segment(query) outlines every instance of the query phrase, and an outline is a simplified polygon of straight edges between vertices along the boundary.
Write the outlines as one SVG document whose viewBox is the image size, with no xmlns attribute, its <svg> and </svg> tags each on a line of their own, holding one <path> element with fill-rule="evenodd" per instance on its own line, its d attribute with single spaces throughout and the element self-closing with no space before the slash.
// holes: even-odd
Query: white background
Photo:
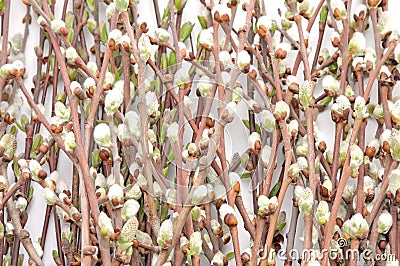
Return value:
<svg viewBox="0 0 400 266">
<path fill-rule="evenodd" d="M 28 208 L 28 212 L 30 216 L 26 227 L 34 240 L 40 237 L 44 220 L 45 206 L 40 187 L 33 183 L 35 190 L 34 198 Z M 247 140 L 248 133 L 238 118 L 233 123 L 227 126 L 227 143 L 228 159 L 235 152 L 243 153 L 248 147 Z M 28 88 L 33 87 L 32 78 L 36 72 L 36 64 L 37 58 L 33 49 L 39 42 L 39 33 L 36 21 L 36 15 L 33 15 L 26 51 L 26 61 L 28 76 L 25 82 Z M 26 9 L 21 1 L 11 1 L 10 39 L 16 33 L 25 31 L 22 23 L 22 19 L 25 14 Z M 197 0 L 188 0 L 187 7 L 184 11 L 183 16 L 183 22 L 188 20 L 196 24 L 194 31 L 193 40 L 195 41 L 197 36 L 196 34 L 200 29 L 197 19 L 197 15 L 205 11 L 204 6 Z M 320 115 L 318 122 L 320 128 L 326 135 L 328 142 L 328 148 L 333 147 L 334 125 L 330 118 L 329 110 Z M 146 21 L 150 28 L 156 24 L 153 9 L 152 1 L 148 0 L 141 0 L 138 8 L 140 16 L 139 21 Z M 56 249 L 54 230 L 53 217 L 51 216 L 46 245 L 43 259 L 46 265 L 55 265 L 51 256 L 51 250 Z M 62 177 L 70 181 L 72 172 L 71 165 L 62 154 L 60 157 L 59 169 Z M 279 1 L 275 0 L 265 0 L 265 4 L 267 8 L 267 15 L 277 16 L 277 8 L 283 5 L 283 0 Z M 251 198 L 248 189 L 250 185 L 248 180 L 244 180 L 242 194 L 244 198 L 246 207 L 252 208 Z M 283 210 L 287 212 L 288 222 L 288 226 L 290 217 L 292 188 L 289 188 Z M 247 232 L 240 231 L 240 243 L 242 250 L 250 246 L 250 240 Z M 316 26 L 310 35 L 310 45 L 311 49 L 315 46 L 315 42 L 318 36 L 318 26 L 316 22 Z M 243 119 L 247 119 L 246 103 L 240 103 L 238 115 Z M 238 27 L 244 23 L 244 13 L 239 11 L 236 19 L 235 26 Z M 399 1 L 393 0 L 390 3 L 390 10 L 400 10 L 400 5 Z M 62 10 L 61 6 L 63 1 L 58 1 L 55 17 L 60 18 Z M 18 151 L 23 152 L 24 135 L 20 133 Z M 329 28 L 325 35 L 324 44 L 329 47 L 329 38 L 331 30 Z M 297 232 L 302 232 L 303 224 L 302 217 L 300 214 Z M 160 0 L 161 16 L 168 0 Z M 369 46 L 374 47 L 372 36 L 369 31 L 367 35 Z M 294 37 L 298 35 L 294 24 L 290 32 Z M 287 61 L 289 64 L 296 54 L 296 52 L 292 52 Z M 301 251 L 302 243 L 297 240 L 295 247 Z M 398 13 L 392 17 L 397 21 L 395 25 L 400 25 Z M 374 132 L 374 123 L 370 125 L 367 132 Z M 278 159 L 278 167 L 283 163 L 281 153 Z M 24 106 L 23 113 L 29 114 L 29 109 Z M 320 95 L 321 91 L 320 89 L 316 91 L 316 96 Z M 227 248 L 225 253 L 232 248 L 230 243 Z M 21 244 L 20 252 L 26 253 Z M 313 0 L 309 1 L 316 4 L 320 1 Z M 398 90 L 394 90 L 394 96 L 398 95 Z M 353 6 L 357 5 L 360 1 L 354 1 Z M 232 259 L 229 265 L 235 265 Z M 238 228 L 243 228 L 241 221 Z M 375 97 L 376 91 L 371 94 Z M 306 20 L 302 24 L 306 26 Z M 104 6 L 101 2 L 99 6 Z M 301 235 L 297 234 L 297 239 Z M 310 53 L 313 57 L 314 52 Z M 368 136 L 367 140 L 372 136 Z M 24 266 L 27 262 L 26 258 Z"/>
</svg>

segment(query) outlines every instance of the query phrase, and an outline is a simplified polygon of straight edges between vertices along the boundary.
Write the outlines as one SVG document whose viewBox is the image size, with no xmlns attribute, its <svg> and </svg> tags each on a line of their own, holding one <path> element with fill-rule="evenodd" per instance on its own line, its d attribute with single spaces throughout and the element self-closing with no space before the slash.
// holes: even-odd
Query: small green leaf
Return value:
<svg viewBox="0 0 400 266">
<path fill-rule="evenodd" d="M 255 124 L 255 128 L 256 132 L 260 134 L 261 136 L 261 131 L 260 127 L 256 122 Z"/>
<path fill-rule="evenodd" d="M 198 19 L 200 24 L 202 28 L 203 29 L 207 29 L 207 23 L 206 18 L 202 16 L 198 16 Z"/>
<path fill-rule="evenodd" d="M 330 96 L 328 96 L 326 97 L 317 103 L 327 106 L 332 100 L 332 97 Z"/>
<path fill-rule="evenodd" d="M 88 7 L 89 11 L 93 13 L 95 11 L 94 7 L 95 3 L 95 0 L 86 0 L 86 6 Z"/>
<path fill-rule="evenodd" d="M 21 255 L 18 255 L 18 259 L 17 266 L 22 266 L 23 264 L 23 254 L 19 254 Z"/>
<path fill-rule="evenodd" d="M 97 149 L 93 151 L 92 154 L 92 165 L 95 167 L 99 165 L 100 165 L 100 164 L 102 161 L 99 154 L 100 154 L 100 151 Z"/>
<path fill-rule="evenodd" d="M 285 228 L 286 224 L 286 212 L 282 211 L 281 213 L 280 211 L 277 221 L 277 225 L 276 229 L 279 233 L 280 232 Z"/>
<path fill-rule="evenodd" d="M 174 154 L 173 149 L 170 149 L 169 153 L 167 157 L 167 161 L 170 162 L 172 162 L 174 159 Z"/>
<path fill-rule="evenodd" d="M 274 96 L 276 89 L 273 87 L 270 93 L 266 95 L 270 98 L 272 98 Z"/>
<path fill-rule="evenodd" d="M 250 130 L 249 120 L 247 120 L 243 119 L 242 121 L 246 128 Z"/>
<path fill-rule="evenodd" d="M 107 44 L 108 40 L 107 28 L 105 23 L 103 22 L 99 24 L 100 32 L 100 39 L 103 44 Z"/>
<path fill-rule="evenodd" d="M 58 93 L 56 96 L 56 101 L 62 101 L 60 102 L 65 103 L 66 99 L 67 96 L 65 92 L 63 93 Z"/>
<path fill-rule="evenodd" d="M 276 228 L 277 231 L 280 232 L 285 228 L 286 224 L 286 222 L 285 222 L 278 224 Z"/>
<path fill-rule="evenodd" d="M 246 179 L 251 178 L 251 173 L 249 172 L 244 173 L 240 174 L 240 178 L 242 179 Z"/>
<path fill-rule="evenodd" d="M 53 259 L 57 258 L 58 256 L 58 252 L 56 250 L 52 250 L 52 255 Z"/>
<path fill-rule="evenodd" d="M 68 33 L 67 37 L 70 43 L 71 43 L 73 39 L 73 34 L 74 36 L 73 31 L 74 30 L 69 30 Z"/>
<path fill-rule="evenodd" d="M 325 4 L 324 6 L 322 6 L 320 13 L 320 23 L 325 23 L 327 19 L 328 14 L 329 10 L 328 12 L 328 8 Z"/>
<path fill-rule="evenodd" d="M 175 0 L 175 9 L 179 9 L 181 5 L 182 1 L 183 0 Z"/>
<path fill-rule="evenodd" d="M 168 65 L 168 61 L 166 53 L 162 53 L 161 62 L 161 69 L 166 69 Z"/>
<path fill-rule="evenodd" d="M 227 260 L 232 260 L 230 259 L 234 258 L 234 252 L 231 252 L 227 254 L 226 257 Z"/>
<path fill-rule="evenodd" d="M 18 128 L 22 131 L 25 132 L 25 129 L 22 124 L 20 124 L 16 119 L 15 123 Z"/>
<path fill-rule="evenodd" d="M 328 66 L 329 71 L 333 72 L 331 73 L 336 73 L 337 68 L 338 70 L 338 66 L 337 62 L 335 62 L 331 64 Z"/>
<path fill-rule="evenodd" d="M 16 135 L 17 131 L 17 127 L 14 125 L 13 125 L 10 130 L 10 134 L 12 135 Z"/>
<path fill-rule="evenodd" d="M 273 187 L 270 192 L 268 197 L 271 198 L 275 196 L 276 196 L 279 191 L 281 187 L 281 182 L 277 182 Z"/>
<path fill-rule="evenodd" d="M 179 36 L 179 41 L 181 42 L 185 42 L 189 37 L 193 29 L 194 26 L 195 25 L 190 22 L 186 22 L 182 25 L 181 30 Z"/>
<path fill-rule="evenodd" d="M 170 67 L 176 65 L 177 61 L 176 55 L 175 51 L 171 51 L 169 55 L 169 59 L 168 66 Z"/>
<path fill-rule="evenodd" d="M 250 127 L 249 120 L 247 120 L 243 119 L 242 121 L 246 128 L 250 130 Z M 255 131 L 260 134 L 261 134 L 261 130 L 260 126 L 256 123 L 255 124 Z"/>
<path fill-rule="evenodd" d="M 167 128 L 164 126 L 164 122 L 162 122 L 161 125 L 159 137 L 159 143 L 164 143 L 165 137 L 167 132 Z"/>
<path fill-rule="evenodd" d="M 75 18 L 73 13 L 70 11 L 69 10 L 66 14 L 65 21 L 66 27 L 71 30 L 72 28 L 73 30 L 74 22 Z"/>
<path fill-rule="evenodd" d="M 163 14 L 161 23 L 163 24 L 167 23 L 167 21 L 169 17 L 170 10 L 170 6 L 168 4 L 167 6 L 164 10 L 164 13 Z"/>
<path fill-rule="evenodd" d="M 165 220 L 168 214 L 169 210 L 168 204 L 164 203 L 163 202 L 161 211 L 160 222 L 161 222 Z"/>
<path fill-rule="evenodd" d="M 21 123 L 23 127 L 25 130 L 25 126 L 30 123 L 30 122 L 29 118 L 25 115 L 22 115 L 21 118 Z M 24 130 L 22 131 L 26 132 Z"/>
<path fill-rule="evenodd" d="M 163 175 L 167 177 L 168 175 L 168 167 L 165 167 L 163 170 Z"/>
<path fill-rule="evenodd" d="M 249 158 L 249 155 L 246 153 L 242 155 L 240 159 L 241 161 L 241 165 L 244 167 L 246 167 L 246 163 Z"/>
<path fill-rule="evenodd" d="M 32 185 L 29 189 L 28 196 L 28 202 L 30 202 L 33 196 L 34 191 L 34 187 Z"/>
<path fill-rule="evenodd" d="M 69 243 L 72 243 L 73 235 L 72 231 L 71 233 L 70 231 L 68 234 L 68 239 Z"/>
<path fill-rule="evenodd" d="M 19 169 L 18 160 L 18 159 L 15 155 L 13 158 L 13 166 L 14 172 L 17 177 L 20 177 L 21 173 Z"/>
</svg>

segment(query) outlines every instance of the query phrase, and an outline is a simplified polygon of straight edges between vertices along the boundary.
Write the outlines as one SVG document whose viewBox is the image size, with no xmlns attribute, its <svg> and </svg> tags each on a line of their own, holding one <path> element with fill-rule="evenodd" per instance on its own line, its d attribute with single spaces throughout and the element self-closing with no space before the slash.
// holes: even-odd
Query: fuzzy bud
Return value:
<svg viewBox="0 0 400 266">
<path fill-rule="evenodd" d="M 389 231 L 393 224 L 392 216 L 389 212 L 385 211 L 383 211 L 380 215 L 378 219 L 377 228 L 377 232 L 383 234 L 385 234 Z"/>
<path fill-rule="evenodd" d="M 353 170 L 354 171 L 358 170 L 359 166 L 360 167 L 363 162 L 364 158 L 364 154 L 360 147 L 358 145 L 354 144 L 350 147 L 350 166 Z"/>
<path fill-rule="evenodd" d="M 329 219 L 330 213 L 328 203 L 325 201 L 320 201 L 317 208 L 315 215 L 318 223 L 320 225 L 325 225 Z"/>
<path fill-rule="evenodd" d="M 265 131 L 266 130 L 268 132 L 272 132 L 276 127 L 276 122 L 275 118 L 272 113 L 268 110 L 263 110 L 260 114 L 261 125 Z"/>
<path fill-rule="evenodd" d="M 353 35 L 353 36 L 349 43 L 348 48 L 349 53 L 354 56 L 359 56 L 364 55 L 366 47 L 366 40 L 364 34 L 359 32 L 355 32 Z"/>
<path fill-rule="evenodd" d="M 115 90 L 115 89 L 109 91 L 105 98 L 105 110 L 108 115 L 113 115 L 118 109 L 122 103 L 123 101 L 123 95 L 119 90 Z"/>
<path fill-rule="evenodd" d="M 369 226 L 367 222 L 360 213 L 356 213 L 348 220 L 343 223 L 343 228 L 345 238 L 349 238 L 353 239 L 357 237 L 361 237 L 366 233 L 369 231 Z"/>
<path fill-rule="evenodd" d="M 189 245 L 189 249 L 187 252 L 187 254 L 192 256 L 196 256 L 200 254 L 202 250 L 202 242 L 201 233 L 197 231 L 191 234 L 193 235 L 190 236 Z"/>
<path fill-rule="evenodd" d="M 261 149 L 261 139 L 260 135 L 256 132 L 254 132 L 249 136 L 248 141 L 250 148 L 250 152 L 256 154 L 258 154 Z"/>
<path fill-rule="evenodd" d="M 237 64 L 240 70 L 246 73 L 248 72 L 250 68 L 250 64 L 251 58 L 248 52 L 244 50 L 241 50 L 237 56 Z"/>
<path fill-rule="evenodd" d="M 43 189 L 43 195 L 45 199 L 47 204 L 49 205 L 53 205 L 58 201 L 58 197 L 57 196 L 54 192 L 54 191 L 47 187 Z"/>
<path fill-rule="evenodd" d="M 100 233 L 103 238 L 108 238 L 114 233 L 114 229 L 113 227 L 111 218 L 106 215 L 103 211 L 101 211 L 98 221 L 100 229 Z"/>
<path fill-rule="evenodd" d="M 312 98 L 313 86 L 311 81 L 306 80 L 301 87 L 299 91 L 299 98 L 300 102 L 306 110 L 308 108 L 311 102 Z"/>
<path fill-rule="evenodd" d="M 214 44 L 212 29 L 204 29 L 204 30 L 200 32 L 199 41 L 200 45 L 204 48 L 206 49 L 210 49 Z"/>
<path fill-rule="evenodd" d="M 172 240 L 173 234 L 173 225 L 171 220 L 169 219 L 167 219 L 161 224 L 159 234 L 157 238 L 157 241 L 158 245 L 164 248 L 169 246 L 172 243 L 168 243 Z"/>
<path fill-rule="evenodd" d="M 151 55 L 151 44 L 150 40 L 148 36 L 143 34 L 139 39 L 138 43 L 138 47 L 140 55 L 140 57 L 142 61 L 147 62 Z"/>
<path fill-rule="evenodd" d="M 389 182 L 389 184 L 388 188 L 390 192 L 394 195 L 396 194 L 396 192 L 400 187 L 400 171 L 399 169 L 395 169 L 393 170 L 392 170 L 388 178 Z"/>
<path fill-rule="evenodd" d="M 69 47 L 68 49 L 67 47 L 66 53 L 66 57 L 69 63 L 74 64 L 75 64 L 75 61 L 79 58 L 80 58 L 77 52 L 74 47 Z"/>
<path fill-rule="evenodd" d="M 400 161 L 400 130 L 394 129 L 392 129 L 391 134 L 389 138 L 390 148 L 390 152 L 393 159 L 397 161 Z"/>
<path fill-rule="evenodd" d="M 131 243 L 134 239 L 135 238 L 139 223 L 136 217 L 131 217 L 130 219 L 126 221 L 121 231 L 121 233 L 119 237 L 119 242 L 122 243 L 127 243 L 131 244 Z"/>
<path fill-rule="evenodd" d="M 123 188 L 118 184 L 113 184 L 109 189 L 108 193 L 108 197 L 114 209 L 122 207 L 124 202 L 124 195 Z"/>
<path fill-rule="evenodd" d="M 298 200 L 299 211 L 305 215 L 310 215 L 313 207 L 314 202 L 313 195 L 310 188 L 309 187 L 305 188 L 302 188 L 298 186 L 300 190 L 298 192 L 296 196 Z"/>
<path fill-rule="evenodd" d="M 276 102 L 275 108 L 274 111 L 274 115 L 277 121 L 278 120 L 284 120 L 288 117 L 290 113 L 290 109 L 289 105 L 285 102 L 281 100 L 281 101 Z"/>
<path fill-rule="evenodd" d="M 274 213 L 278 206 L 278 200 L 276 196 L 275 196 L 270 199 L 266 196 L 264 195 L 260 195 L 258 199 L 258 214 L 261 215 L 265 216 L 266 215 L 272 214 Z"/>
<path fill-rule="evenodd" d="M 99 147 L 107 148 L 111 146 L 111 133 L 110 128 L 107 124 L 101 123 L 103 124 L 98 124 L 95 128 L 93 133 L 94 139 L 97 145 L 101 146 Z"/>
<path fill-rule="evenodd" d="M 206 96 L 210 95 L 211 91 L 211 89 L 212 85 L 210 79 L 206 76 L 202 76 L 198 82 L 197 85 L 197 87 L 202 97 L 206 97 Z"/>
<path fill-rule="evenodd" d="M 55 19 L 51 21 L 51 27 L 54 32 L 60 34 L 62 28 L 66 28 L 66 25 L 64 21 L 60 19 Z"/>
</svg>

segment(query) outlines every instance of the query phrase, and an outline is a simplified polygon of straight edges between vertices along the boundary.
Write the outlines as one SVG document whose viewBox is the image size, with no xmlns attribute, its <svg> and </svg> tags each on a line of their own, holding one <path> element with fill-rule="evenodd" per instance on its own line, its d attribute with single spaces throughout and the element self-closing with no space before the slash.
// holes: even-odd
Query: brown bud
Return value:
<svg viewBox="0 0 400 266">
<path fill-rule="evenodd" d="M 28 220 L 28 213 L 26 211 L 22 211 L 24 212 L 21 212 L 20 219 L 22 227 L 23 226 L 25 226 Z M 29 234 L 28 235 L 29 237 Z"/>
<path fill-rule="evenodd" d="M 218 211 L 219 209 L 224 202 L 224 200 L 222 199 L 218 199 L 216 202 L 216 207 Z"/>
<path fill-rule="evenodd" d="M 224 220 L 225 224 L 229 227 L 233 227 L 237 226 L 238 222 L 236 216 L 234 214 L 230 213 L 229 213 L 225 215 Z"/>
<path fill-rule="evenodd" d="M 376 153 L 376 151 L 375 147 L 369 147 L 367 146 L 365 151 L 365 155 L 368 156 L 369 159 L 372 160 Z"/>
<path fill-rule="evenodd" d="M 103 149 L 101 151 L 100 149 L 99 155 L 102 160 L 105 161 L 109 160 L 110 154 L 111 153 L 107 150 Z"/>
<path fill-rule="evenodd" d="M 213 128 L 215 125 L 215 121 L 210 117 L 208 117 L 206 122 L 206 126 L 209 128 Z"/>
<path fill-rule="evenodd" d="M 337 217 L 336 220 L 336 224 L 341 228 L 343 224 L 343 220 L 341 218 Z"/>
<path fill-rule="evenodd" d="M 230 235 L 226 235 L 223 239 L 223 241 L 224 245 L 228 244 L 231 238 Z"/>
<path fill-rule="evenodd" d="M 41 169 L 40 169 L 38 173 L 38 177 L 42 180 L 44 180 L 47 176 L 47 172 L 45 170 Z"/>
<path fill-rule="evenodd" d="M 276 58 L 281 59 L 285 59 L 287 56 L 287 51 L 283 50 L 282 48 L 278 48 L 276 51 L 275 56 Z"/>
<path fill-rule="evenodd" d="M 39 147 L 39 151 L 44 154 L 47 153 L 48 149 L 47 145 L 43 144 Z"/>
<path fill-rule="evenodd" d="M 382 251 L 386 249 L 387 243 L 388 242 L 384 240 L 380 240 L 378 245 L 379 247 Z"/>
<path fill-rule="evenodd" d="M 299 84 L 295 83 L 290 83 L 288 87 L 288 88 L 292 93 L 297 94 L 299 93 Z"/>
<path fill-rule="evenodd" d="M 261 38 L 265 37 L 266 33 L 268 32 L 267 28 L 263 25 L 260 25 L 258 29 L 258 32 L 257 32 Z"/>
<path fill-rule="evenodd" d="M 134 248 L 138 248 L 139 246 L 139 241 L 136 239 L 134 239 L 132 243 L 133 243 L 132 246 Z"/>
<path fill-rule="evenodd" d="M 335 37 L 332 42 L 333 47 L 339 47 L 340 46 L 340 42 L 341 42 L 340 38 L 336 37 Z"/>
<path fill-rule="evenodd" d="M 236 181 L 233 185 L 233 190 L 235 193 L 239 193 L 240 191 L 240 182 Z"/>
<path fill-rule="evenodd" d="M 82 215 L 79 213 L 74 213 L 73 212 L 72 217 L 74 221 L 79 221 L 81 219 Z"/>
<path fill-rule="evenodd" d="M 325 151 L 327 147 L 325 142 L 323 141 L 321 142 L 320 142 L 318 146 L 318 150 L 322 152 L 322 153 L 325 152 Z"/>
<path fill-rule="evenodd" d="M 382 0 L 368 0 L 368 5 L 372 7 L 376 7 L 381 1 Z"/>
<path fill-rule="evenodd" d="M 398 188 L 395 194 L 395 199 L 396 203 L 398 203 L 399 205 L 400 201 L 400 188 Z"/>
<path fill-rule="evenodd" d="M 251 163 L 251 160 L 248 160 L 246 164 L 246 170 L 251 172 L 252 170 L 253 172 L 254 168 L 252 161 Z"/>
<path fill-rule="evenodd" d="M 67 28 L 63 27 L 60 28 L 60 33 L 64 36 L 68 36 L 69 32 L 69 30 Z"/>
<path fill-rule="evenodd" d="M 97 254 L 98 248 L 94 246 L 86 246 L 82 248 L 82 254 L 85 256 L 91 256 Z"/>
<path fill-rule="evenodd" d="M 250 254 L 249 254 L 246 252 L 245 252 L 241 254 L 241 258 L 243 263 L 245 264 L 249 262 L 251 258 Z"/>
<path fill-rule="evenodd" d="M 111 200 L 112 205 L 114 206 L 118 206 L 119 204 L 119 203 L 118 199 L 114 198 Z"/>
<path fill-rule="evenodd" d="M 245 66 L 244 71 L 250 79 L 255 79 L 257 77 L 257 73 L 255 69 L 250 70 L 250 64 L 248 69 L 247 71 L 247 66 Z"/>
<path fill-rule="evenodd" d="M 384 141 L 383 144 L 383 149 L 386 153 L 390 153 L 390 144 L 386 141 Z"/>
<path fill-rule="evenodd" d="M 368 188 L 365 196 L 366 197 L 365 200 L 366 203 L 371 203 L 373 200 L 375 196 L 375 192 L 374 190 L 369 188 L 369 190 Z"/>
</svg>

